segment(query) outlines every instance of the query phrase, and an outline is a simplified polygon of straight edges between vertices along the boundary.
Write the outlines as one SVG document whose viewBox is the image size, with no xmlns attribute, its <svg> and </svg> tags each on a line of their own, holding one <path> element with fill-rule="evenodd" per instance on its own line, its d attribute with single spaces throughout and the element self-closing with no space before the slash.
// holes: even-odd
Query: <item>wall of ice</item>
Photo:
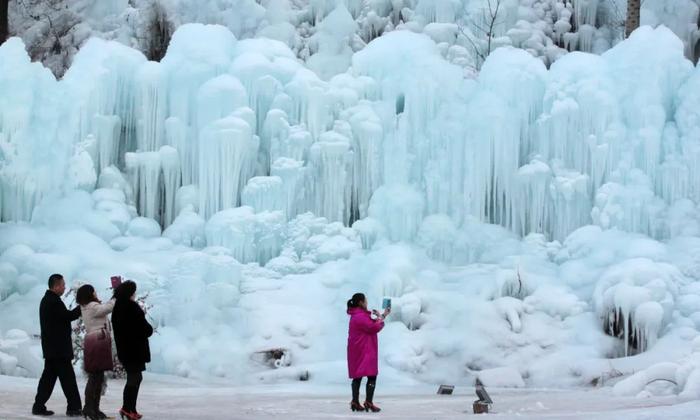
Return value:
<svg viewBox="0 0 700 420">
<path fill-rule="evenodd" d="M 476 80 L 464 79 L 459 68 L 446 62 L 428 37 L 407 32 L 388 33 L 352 57 L 352 68 L 326 82 L 299 63 L 285 44 L 267 39 L 237 40 L 225 27 L 189 24 L 177 30 L 161 63 L 148 62 L 139 52 L 116 43 L 93 39 L 86 44 L 63 79 L 57 82 L 47 70 L 29 60 L 19 39 L 12 39 L 0 47 L 0 167 L 0 218 L 4 221 L 31 220 L 34 208 L 44 197 L 77 189 L 92 191 L 104 176 L 121 171 L 128 184 L 127 198 L 141 216 L 154 218 L 166 229 L 187 209 L 207 220 L 220 211 L 246 204 L 256 212 L 280 212 L 286 221 L 307 211 L 348 226 L 370 216 L 386 228 L 391 239 L 412 241 L 428 215 L 446 216 L 457 230 L 470 219 L 499 224 L 522 236 L 534 232 L 559 240 L 580 226 L 592 224 L 665 238 L 674 234 L 674 218 L 681 206 L 694 206 L 700 198 L 700 144 L 697 104 L 700 75 L 683 56 L 683 45 L 670 30 L 643 27 L 628 40 L 601 56 L 572 52 L 547 71 L 542 63 L 520 50 L 505 47 L 494 51 Z"/>
<path fill-rule="evenodd" d="M 153 371 L 190 375 L 201 373 L 235 377 L 251 368 L 250 355 L 273 346 L 290 349 L 295 357 L 291 368 L 255 374 L 257 379 L 296 378 L 306 368 L 321 382 L 340 381 L 347 319 L 342 305 L 353 292 L 364 291 L 375 300 L 391 295 L 395 310 L 381 339 L 401 345 L 381 346 L 382 368 L 395 378 L 417 377 L 428 381 L 465 380 L 492 368 L 514 367 L 518 384 L 589 383 L 613 367 L 609 358 L 649 350 L 630 361 L 614 360 L 614 369 L 628 371 L 681 354 L 700 329 L 700 289 L 694 286 L 700 278 L 700 73 L 684 58 L 682 42 L 667 29 L 642 27 L 628 40 L 601 56 L 572 52 L 547 70 L 541 62 L 520 49 L 500 48 L 492 54 L 476 80 L 464 78 L 461 69 L 445 61 L 431 38 L 408 32 L 386 34 L 352 57 L 348 71 L 324 81 L 298 61 L 286 45 L 266 39 L 238 40 L 222 26 L 184 25 L 174 36 L 166 57 L 159 64 L 120 44 L 94 39 L 87 43 L 62 81 L 28 58 L 21 41 L 13 39 L 0 46 L 0 370 L 14 374 L 36 374 L 31 360 L 20 357 L 30 343 L 39 326 L 33 312 L 49 274 L 62 271 L 70 281 L 100 282 L 116 272 L 135 279 L 154 307 L 150 313 L 160 332 L 153 340 Z"/>
</svg>

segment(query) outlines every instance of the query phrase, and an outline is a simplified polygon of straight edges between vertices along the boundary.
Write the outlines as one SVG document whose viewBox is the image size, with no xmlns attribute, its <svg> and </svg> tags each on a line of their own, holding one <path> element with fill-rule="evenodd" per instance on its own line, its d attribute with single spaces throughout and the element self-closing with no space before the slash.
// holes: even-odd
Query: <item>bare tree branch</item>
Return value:
<svg viewBox="0 0 700 420">
<path fill-rule="evenodd" d="M 471 31 L 467 31 L 462 24 L 457 28 L 471 46 L 477 59 L 476 69 L 478 70 L 491 52 L 496 28 L 500 23 L 499 16 L 501 10 L 502 0 L 486 0 L 486 7 L 481 10 L 482 19 L 486 26 L 472 18 L 469 19 L 469 25 L 483 36 L 477 36 Z M 482 38 L 485 40 L 485 46 L 479 45 Z"/>
</svg>

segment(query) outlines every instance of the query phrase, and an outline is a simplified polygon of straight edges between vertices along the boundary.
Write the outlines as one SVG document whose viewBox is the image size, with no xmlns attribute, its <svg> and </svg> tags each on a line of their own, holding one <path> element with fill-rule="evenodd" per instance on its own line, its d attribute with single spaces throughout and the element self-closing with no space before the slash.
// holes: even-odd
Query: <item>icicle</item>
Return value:
<svg viewBox="0 0 700 420">
<path fill-rule="evenodd" d="M 162 223 L 164 227 L 169 226 L 176 217 L 175 201 L 176 195 L 181 184 L 180 158 L 176 149 L 171 146 L 162 146 L 159 151 L 162 170 L 163 188 L 163 204 L 162 215 L 163 213 Z"/>
<path fill-rule="evenodd" d="M 284 217 L 281 212 L 270 212 L 254 213 L 252 208 L 245 206 L 236 208 L 224 210 L 214 214 L 206 224 L 205 231 L 208 246 L 223 246 L 230 249 L 234 258 L 242 263 L 255 262 L 263 264 L 278 255 L 281 249 L 283 228 L 285 224 Z"/>
<path fill-rule="evenodd" d="M 577 228 L 589 223 L 591 217 L 590 180 L 588 176 L 562 167 L 560 161 L 554 160 L 553 165 L 554 174 L 549 189 L 552 212 L 552 217 L 550 231 L 553 239 L 562 240 Z"/>
<path fill-rule="evenodd" d="M 171 117 L 165 121 L 165 132 L 166 144 L 175 148 L 178 152 L 180 160 L 180 165 L 182 176 L 182 181 L 183 185 L 193 184 L 196 175 L 192 172 L 197 166 L 196 153 L 198 144 L 190 139 L 191 132 L 190 128 L 183 123 L 179 118 Z"/>
<path fill-rule="evenodd" d="M 374 194 L 370 202 L 369 211 L 369 216 L 379 221 L 385 228 L 390 239 L 394 241 L 410 241 L 414 238 L 423 219 L 424 203 L 422 195 L 412 187 L 403 185 L 396 184 L 389 186 L 381 186 Z"/>
<path fill-rule="evenodd" d="M 243 190 L 241 197 L 241 205 L 253 208 L 256 212 L 282 210 L 286 212 L 287 203 L 287 199 L 281 178 L 277 176 L 258 176 L 250 179 Z"/>
<path fill-rule="evenodd" d="M 161 160 L 159 152 L 140 152 L 136 153 L 128 153 L 124 156 L 128 174 L 131 180 L 139 215 L 158 220 L 160 219 L 161 177 Z"/>
<path fill-rule="evenodd" d="M 352 128 L 353 134 L 354 167 L 353 172 L 353 201 L 359 212 L 359 218 L 366 217 L 370 198 L 372 194 L 380 185 L 382 177 L 381 154 L 381 148 L 383 133 L 381 122 L 379 118 L 367 102 L 347 110 L 347 118 Z"/>
<path fill-rule="evenodd" d="M 379 237 L 382 230 L 381 224 L 377 220 L 369 217 L 356 221 L 352 226 L 352 228 L 359 233 L 361 240 L 363 249 L 368 250 L 373 247 Z"/>
<path fill-rule="evenodd" d="M 421 225 L 416 239 L 417 243 L 424 247 L 427 253 L 431 258 L 449 263 L 453 260 L 454 245 L 457 235 L 457 230 L 455 224 L 449 216 L 438 214 L 434 214 L 425 218 Z"/>
<path fill-rule="evenodd" d="M 594 38 L 596 34 L 597 30 L 594 25 L 584 24 L 579 27 L 578 34 L 578 42 L 577 47 L 579 51 L 588 52 L 592 52 L 594 44 Z"/>
<path fill-rule="evenodd" d="M 119 146 L 121 127 L 121 121 L 119 117 L 114 115 L 105 116 L 103 115 L 94 115 L 94 122 L 98 151 L 98 168 L 100 171 L 108 166 L 117 164 L 119 160 Z"/>
<path fill-rule="evenodd" d="M 250 93 L 250 106 L 253 110 L 257 120 L 259 123 L 255 126 L 256 132 L 262 131 L 262 127 L 265 117 L 270 110 L 273 102 L 278 93 L 282 93 L 282 86 L 280 82 L 270 75 L 259 77 L 253 84 Z"/>
<path fill-rule="evenodd" d="M 305 183 L 306 169 L 301 161 L 285 158 L 280 158 L 274 161 L 271 170 L 271 174 L 280 178 L 282 181 L 285 193 L 286 206 L 285 207 L 285 215 L 291 220 L 299 214 L 311 208 L 307 198 L 307 193 L 304 187 Z"/>
<path fill-rule="evenodd" d="M 311 147 L 310 158 L 310 163 L 313 167 L 314 178 L 308 180 L 316 185 L 314 214 L 325 217 L 330 221 L 348 222 L 349 218 L 350 199 L 349 194 L 352 178 L 352 156 L 348 137 L 334 131 L 322 133 L 320 140 Z"/>
<path fill-rule="evenodd" d="M 228 117 L 216 121 L 204 129 L 199 140 L 199 188 L 200 202 L 199 207 L 200 213 L 206 220 L 217 211 L 239 205 L 240 200 L 240 193 L 247 180 L 253 176 L 255 170 L 259 141 L 253 134 L 251 127 L 247 122 L 240 118 L 234 117 Z"/>
<path fill-rule="evenodd" d="M 298 123 L 303 124 L 309 131 L 314 139 L 317 139 L 332 121 L 331 116 L 327 107 L 326 88 L 326 84 L 321 81 L 314 75 L 305 74 L 304 76 L 298 76 L 291 82 L 285 86 L 285 90 L 294 101 L 293 111 L 289 116 L 292 123 Z"/>
<path fill-rule="evenodd" d="M 15 174 L 8 171 L 3 171 L 0 180 L 0 191 L 2 195 L 0 202 L 2 206 L 2 212 L 0 220 L 7 221 L 30 221 L 33 209 L 39 202 L 43 194 L 37 187 L 37 183 L 35 179 L 31 177 L 19 177 Z"/>
<path fill-rule="evenodd" d="M 158 62 L 146 62 L 139 72 L 138 79 L 139 93 L 137 103 L 139 111 L 137 137 L 137 146 L 139 151 L 156 151 L 160 146 L 164 144 L 164 124 L 166 117 L 167 95 L 167 89 L 163 67 Z"/>
<path fill-rule="evenodd" d="M 216 77 L 208 81 L 201 86 L 197 94 L 196 108 L 197 116 L 197 127 L 204 127 L 208 124 L 214 121 L 229 115 L 235 110 L 239 108 L 248 106 L 248 97 L 246 90 L 237 78 L 229 74 L 225 74 Z"/>
<path fill-rule="evenodd" d="M 599 1 L 601 0 L 574 0 L 574 11 L 573 15 L 575 19 L 576 25 L 578 27 L 585 25 L 590 25 L 595 26 L 598 11 Z"/>
<path fill-rule="evenodd" d="M 521 191 L 521 195 L 518 199 L 518 227 L 520 235 L 525 236 L 530 233 L 547 233 L 550 231 L 549 208 L 550 204 L 548 199 L 551 177 L 551 171 L 548 165 L 539 160 L 534 160 L 528 164 L 521 167 L 518 171 L 518 175 Z"/>
</svg>

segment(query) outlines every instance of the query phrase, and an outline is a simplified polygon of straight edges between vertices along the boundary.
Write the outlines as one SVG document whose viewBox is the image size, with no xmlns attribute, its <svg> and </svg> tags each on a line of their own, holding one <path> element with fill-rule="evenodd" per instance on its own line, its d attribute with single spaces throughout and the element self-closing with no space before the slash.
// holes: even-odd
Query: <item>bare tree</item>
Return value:
<svg viewBox="0 0 700 420">
<path fill-rule="evenodd" d="M 61 77 L 68 67 L 71 59 L 70 48 L 72 44 L 73 30 L 80 22 L 82 18 L 69 8 L 69 3 L 61 0 L 17 0 L 21 13 L 39 23 L 39 27 L 43 36 L 37 37 L 27 47 L 29 54 L 33 60 L 42 61 L 57 77 Z"/>
<path fill-rule="evenodd" d="M 9 6 L 9 0 L 0 0 L 0 45 L 8 38 L 9 32 L 8 10 Z"/>
<path fill-rule="evenodd" d="M 640 26 L 640 18 L 641 0 L 627 0 L 627 14 L 625 28 L 625 37 L 629 37 L 632 32 Z"/>
<path fill-rule="evenodd" d="M 166 12 L 159 1 L 153 2 L 146 34 L 145 45 L 143 45 L 144 52 L 148 59 L 154 61 L 159 61 L 165 56 L 172 34 L 172 28 L 167 16 Z"/>
<path fill-rule="evenodd" d="M 493 41 L 495 38 L 495 30 L 500 23 L 499 16 L 503 0 L 485 0 L 487 6 L 481 9 L 481 21 L 479 22 L 472 18 L 469 19 L 469 24 L 474 30 L 469 30 L 462 26 L 459 27 L 460 32 L 471 45 L 477 60 L 476 67 L 478 70 L 493 50 Z"/>
</svg>

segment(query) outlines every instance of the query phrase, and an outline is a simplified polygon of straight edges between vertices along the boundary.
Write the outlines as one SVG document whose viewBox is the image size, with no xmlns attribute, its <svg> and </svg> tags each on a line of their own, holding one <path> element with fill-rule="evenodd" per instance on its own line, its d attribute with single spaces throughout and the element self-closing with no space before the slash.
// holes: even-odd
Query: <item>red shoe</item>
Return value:
<svg viewBox="0 0 700 420">
<path fill-rule="evenodd" d="M 367 402 L 367 400 L 364 404 L 364 408 L 366 411 L 377 412 L 378 412 L 382 410 L 371 402 Z"/>
<path fill-rule="evenodd" d="M 357 401 L 352 401 L 350 404 L 351 411 L 355 412 L 356 411 L 365 411 L 365 408 Z"/>
<path fill-rule="evenodd" d="M 119 412 L 120 415 L 122 420 L 126 419 L 131 420 L 140 420 L 142 416 L 139 414 L 135 412 L 131 412 L 123 408 L 121 408 Z"/>
</svg>

